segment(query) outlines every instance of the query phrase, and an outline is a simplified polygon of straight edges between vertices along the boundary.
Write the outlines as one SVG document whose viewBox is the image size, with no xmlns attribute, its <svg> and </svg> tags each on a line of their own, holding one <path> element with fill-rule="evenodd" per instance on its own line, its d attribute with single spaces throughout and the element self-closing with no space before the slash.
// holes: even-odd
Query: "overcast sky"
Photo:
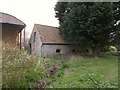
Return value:
<svg viewBox="0 0 120 90">
<path fill-rule="evenodd" d="M 35 23 L 40 24 L 52 26 L 56 26 L 55 27 L 59 26 L 57 18 L 55 18 L 55 13 L 54 8 L 57 1 L 58 0 L 0 0 L 0 12 L 8 13 L 8 14 L 12 15 L 21 20 L 27 25 L 26 27 L 26 31 L 32 31 L 33 27 Z"/>
</svg>

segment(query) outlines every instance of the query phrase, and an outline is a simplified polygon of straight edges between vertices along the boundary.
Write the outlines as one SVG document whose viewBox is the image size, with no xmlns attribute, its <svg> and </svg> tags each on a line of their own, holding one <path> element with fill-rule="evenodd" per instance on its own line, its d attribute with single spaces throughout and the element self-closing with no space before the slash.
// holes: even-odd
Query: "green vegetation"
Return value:
<svg viewBox="0 0 120 90">
<path fill-rule="evenodd" d="M 14 49 L 7 48 L 3 48 L 3 60 L 2 58 L 3 69 L 2 74 L 3 72 L 3 85 L 2 83 L 3 88 L 73 88 L 71 87 L 80 88 L 117 88 L 118 86 L 118 60 L 116 56 L 109 55 L 105 55 L 105 53 L 103 57 L 97 59 L 88 57 L 84 58 L 79 56 L 75 56 L 56 58 L 40 58 L 36 56 L 32 56 L 27 54 L 24 50 Z"/>
<path fill-rule="evenodd" d="M 117 48 L 114 46 L 110 46 L 109 49 L 110 53 L 115 54 L 113 53 L 117 53 Z"/>
<path fill-rule="evenodd" d="M 108 2 L 79 2 L 81 3 L 73 2 L 66 2 L 64 3 L 59 0 L 58 4 L 57 2 L 55 9 L 57 19 L 58 18 L 60 25 L 59 29 L 60 29 L 61 36 L 67 41 L 73 44 L 86 48 L 85 50 L 88 49 L 91 53 L 87 53 L 90 54 L 93 56 L 98 56 L 100 55 L 100 51 L 106 46 L 108 45 L 112 45 L 110 41 L 115 40 L 115 41 L 118 40 L 118 35 L 120 31 L 119 29 L 120 23 L 118 23 L 120 15 L 120 6 L 119 2 L 114 3 Z M 77 49 L 78 51 L 78 48 Z M 91 51 L 92 49 L 92 52 Z"/>
<path fill-rule="evenodd" d="M 62 62 L 61 68 L 60 69 L 52 79 L 53 79 L 52 83 L 48 86 L 46 87 L 53 88 L 76 88 L 74 87 L 81 88 L 117 88 L 118 86 L 118 60 L 116 56 L 104 56 L 104 57 L 96 59 L 92 58 L 87 58 L 73 57 L 65 59 L 61 59 L 57 60 L 56 58 L 56 61 Z"/>
<path fill-rule="evenodd" d="M 26 51 L 17 49 L 15 47 L 14 49 L 3 47 L 3 49 L 2 56 L 3 54 L 2 63 L 2 80 L 3 82 L 2 87 L 5 88 L 26 88 L 33 87 L 33 84 L 37 82 L 39 81 L 37 80 L 41 80 L 46 78 L 48 74 L 47 74 L 46 70 L 42 67 L 41 67 L 40 63 L 39 63 L 41 59 L 35 56 L 28 55 Z"/>
</svg>

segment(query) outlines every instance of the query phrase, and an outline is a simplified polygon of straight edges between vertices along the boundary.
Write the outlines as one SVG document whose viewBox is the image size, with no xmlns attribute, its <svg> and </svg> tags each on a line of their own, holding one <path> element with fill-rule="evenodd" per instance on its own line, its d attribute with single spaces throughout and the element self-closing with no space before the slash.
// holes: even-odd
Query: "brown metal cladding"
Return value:
<svg viewBox="0 0 120 90">
<path fill-rule="evenodd" d="M 0 23 L 5 23 L 10 24 L 21 25 L 25 27 L 26 26 L 22 21 L 11 15 L 4 13 L 0 12 Z"/>
</svg>

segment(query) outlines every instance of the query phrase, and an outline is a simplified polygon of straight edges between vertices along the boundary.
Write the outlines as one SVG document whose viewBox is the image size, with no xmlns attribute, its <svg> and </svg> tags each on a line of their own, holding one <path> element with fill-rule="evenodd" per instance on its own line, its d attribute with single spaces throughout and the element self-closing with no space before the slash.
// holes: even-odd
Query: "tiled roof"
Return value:
<svg viewBox="0 0 120 90">
<path fill-rule="evenodd" d="M 55 27 L 43 25 L 37 24 L 33 25 L 35 26 L 40 34 L 40 36 L 42 43 L 46 43 L 53 44 L 51 43 L 55 44 L 53 43 L 58 44 L 66 44 L 66 43 L 63 39 L 59 33 L 59 30 Z"/>
</svg>

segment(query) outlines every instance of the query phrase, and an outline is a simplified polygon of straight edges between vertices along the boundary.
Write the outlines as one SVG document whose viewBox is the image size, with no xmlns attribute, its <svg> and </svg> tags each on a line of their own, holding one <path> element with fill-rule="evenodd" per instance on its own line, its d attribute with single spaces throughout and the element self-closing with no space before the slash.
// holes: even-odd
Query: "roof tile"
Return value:
<svg viewBox="0 0 120 90">
<path fill-rule="evenodd" d="M 56 43 L 61 44 L 59 43 L 64 44 L 66 43 L 59 33 L 59 30 L 55 27 L 43 25 L 37 24 L 35 24 L 35 26 L 40 34 L 40 36 L 42 43 Z"/>
</svg>

